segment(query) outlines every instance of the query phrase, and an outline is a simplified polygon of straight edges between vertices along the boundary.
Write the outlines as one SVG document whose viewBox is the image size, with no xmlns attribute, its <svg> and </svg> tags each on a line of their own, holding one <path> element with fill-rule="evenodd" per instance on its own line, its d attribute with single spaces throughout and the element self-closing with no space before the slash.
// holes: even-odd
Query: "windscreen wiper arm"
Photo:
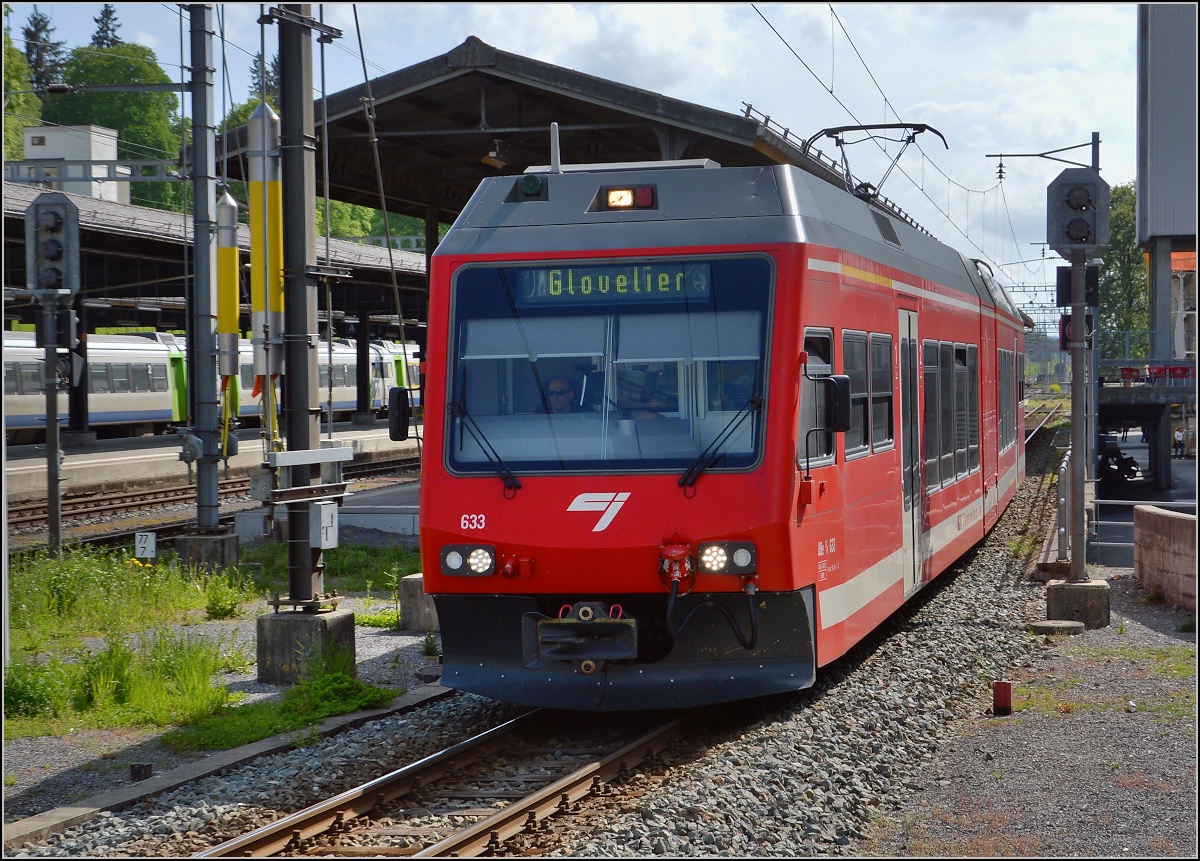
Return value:
<svg viewBox="0 0 1200 861">
<path fill-rule="evenodd" d="M 503 480 L 506 490 L 515 490 L 520 488 L 521 484 L 485 436 L 482 430 L 468 412 L 463 401 L 454 401 L 448 405 L 449 412 L 454 416 L 462 419 L 463 425 L 474 439 L 497 474 Z"/>
<path fill-rule="evenodd" d="M 681 487 L 690 487 L 694 485 L 702 473 L 721 456 L 721 450 L 746 418 L 761 408 L 764 403 L 764 398 L 757 396 L 751 396 L 739 411 L 726 425 L 718 435 L 683 474 L 678 480 L 677 484 Z"/>
</svg>

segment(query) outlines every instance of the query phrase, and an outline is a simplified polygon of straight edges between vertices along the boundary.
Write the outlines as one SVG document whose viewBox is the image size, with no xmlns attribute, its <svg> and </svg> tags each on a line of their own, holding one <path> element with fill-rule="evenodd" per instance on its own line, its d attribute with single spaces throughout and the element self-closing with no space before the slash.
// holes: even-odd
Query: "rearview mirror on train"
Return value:
<svg viewBox="0 0 1200 861">
<path fill-rule="evenodd" d="M 408 391 L 401 387 L 392 387 L 389 391 L 389 406 L 388 410 L 389 430 L 389 436 L 392 441 L 402 441 L 407 439 L 409 435 L 409 426 L 411 419 L 411 410 Z M 847 405 L 849 396 L 847 387 Z"/>
<path fill-rule="evenodd" d="M 849 431 L 851 427 L 851 394 L 850 379 L 848 375 L 834 375 L 826 378 L 832 384 L 833 390 L 832 406 L 833 410 L 833 423 L 829 429 L 836 433 L 843 433 Z"/>
</svg>

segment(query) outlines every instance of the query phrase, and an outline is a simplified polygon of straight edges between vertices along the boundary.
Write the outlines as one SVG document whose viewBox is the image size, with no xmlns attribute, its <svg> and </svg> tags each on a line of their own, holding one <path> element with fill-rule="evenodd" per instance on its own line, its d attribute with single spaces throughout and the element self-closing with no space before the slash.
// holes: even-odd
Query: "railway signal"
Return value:
<svg viewBox="0 0 1200 861">
<path fill-rule="evenodd" d="M 1087 168 L 1070 168 L 1063 171 L 1049 186 L 1047 192 L 1047 241 L 1051 248 L 1070 261 L 1073 252 L 1094 253 L 1108 246 L 1110 235 L 1110 188 L 1095 169 Z"/>
<path fill-rule="evenodd" d="M 72 296 L 78 292 L 80 285 L 79 260 L 79 226 L 78 207 L 62 192 L 47 192 L 38 196 L 26 211 L 26 281 L 28 289 L 35 292 L 66 291 Z"/>
</svg>

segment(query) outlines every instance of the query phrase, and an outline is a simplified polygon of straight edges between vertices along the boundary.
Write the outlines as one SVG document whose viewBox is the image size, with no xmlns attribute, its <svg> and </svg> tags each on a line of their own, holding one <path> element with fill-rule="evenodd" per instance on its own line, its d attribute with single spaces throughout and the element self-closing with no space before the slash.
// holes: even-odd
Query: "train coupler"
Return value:
<svg viewBox="0 0 1200 861">
<path fill-rule="evenodd" d="M 601 671 L 607 661 L 630 660 L 637 658 L 637 622 L 631 618 L 624 618 L 619 606 L 606 607 L 603 602 L 587 601 L 563 606 L 558 619 L 534 612 L 522 614 L 522 645 L 524 665 L 534 670 L 554 661 L 575 663 L 582 674 L 591 675 Z"/>
</svg>

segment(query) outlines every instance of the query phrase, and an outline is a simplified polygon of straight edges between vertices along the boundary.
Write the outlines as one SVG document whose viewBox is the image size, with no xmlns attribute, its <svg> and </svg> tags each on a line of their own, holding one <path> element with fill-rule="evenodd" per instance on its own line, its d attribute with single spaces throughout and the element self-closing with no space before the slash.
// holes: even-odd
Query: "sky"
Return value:
<svg viewBox="0 0 1200 861">
<path fill-rule="evenodd" d="M 1059 258 L 1043 246 L 1046 236 L 1046 188 L 1068 164 L 1023 154 L 1048 154 L 1090 165 L 1092 132 L 1099 132 L 1101 176 L 1112 186 L 1132 181 L 1136 171 L 1136 3 L 1123 4 L 720 4 L 532 4 L 313 4 L 313 13 L 344 32 L 325 52 L 326 91 L 332 93 L 364 82 L 359 40 L 372 78 L 447 52 L 473 35 L 497 48 L 730 113 L 744 113 L 747 104 L 802 140 L 834 126 L 904 122 L 927 124 L 945 136 L 948 148 L 931 132 L 920 134 L 893 169 L 880 191 L 943 242 L 990 262 L 1019 298 L 1037 285 L 1052 284 Z M 275 27 L 259 28 L 259 4 L 216 4 L 225 39 L 214 39 L 217 65 L 229 75 L 229 94 L 217 89 L 216 113 L 249 95 L 251 62 L 265 40 L 267 57 L 276 54 Z M 120 38 L 150 46 L 166 71 L 177 79 L 186 60 L 188 21 L 173 4 L 115 3 Z M 89 43 L 102 3 L 38 3 L 69 48 Z M 900 146 L 865 141 L 845 147 L 853 175 L 879 185 Z M 15 3 L 8 24 L 18 47 L 33 4 Z M 835 159 L 841 155 L 827 138 L 816 146 Z M 997 180 L 998 153 L 1004 153 L 1004 179 Z M 312 78 L 320 96 L 320 66 Z"/>
</svg>

